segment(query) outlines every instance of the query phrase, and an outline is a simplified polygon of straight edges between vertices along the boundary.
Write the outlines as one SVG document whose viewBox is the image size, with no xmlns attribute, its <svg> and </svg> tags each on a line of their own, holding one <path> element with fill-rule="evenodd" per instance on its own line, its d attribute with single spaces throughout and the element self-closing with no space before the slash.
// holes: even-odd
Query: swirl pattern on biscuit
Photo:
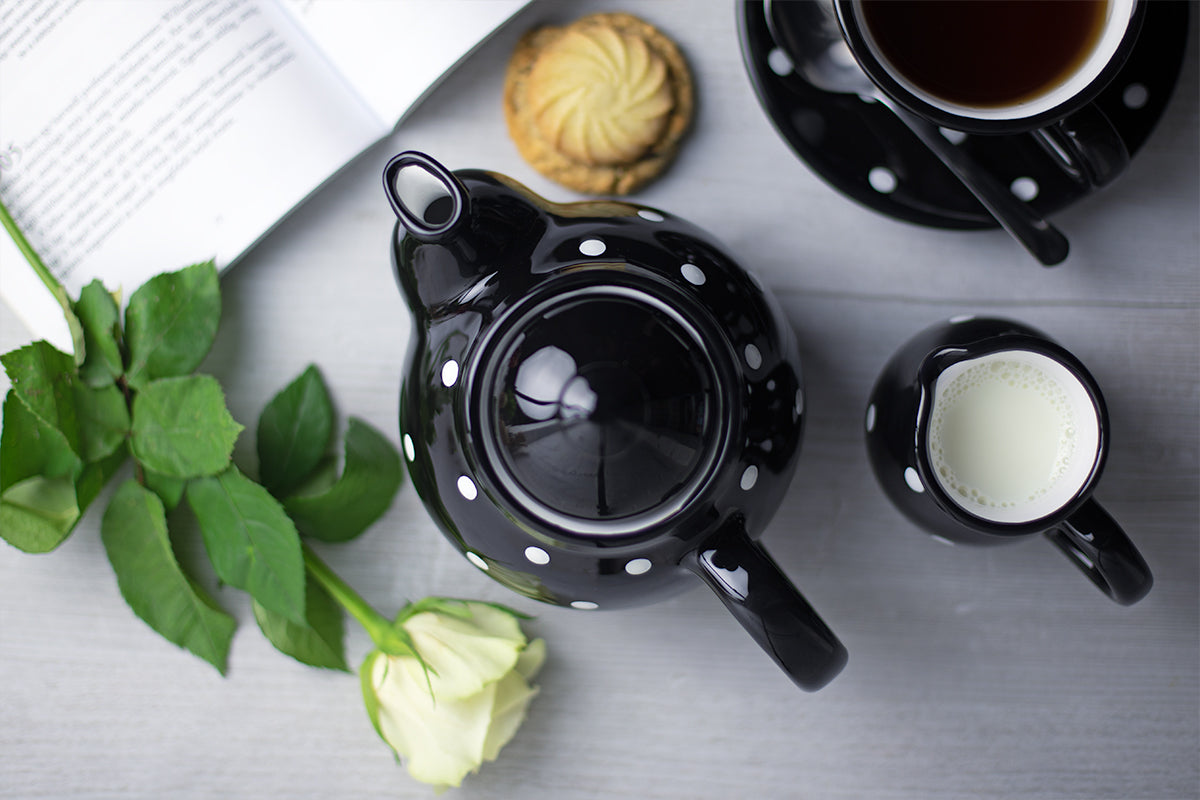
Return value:
<svg viewBox="0 0 1200 800">
<path fill-rule="evenodd" d="M 587 29 L 567 31 L 541 54 L 530 75 L 529 100 L 538 132 L 562 153 L 584 164 L 621 164 L 637 160 L 660 139 L 674 103 L 667 65 L 641 38 L 611 28 L 598 26 Z"/>
</svg>

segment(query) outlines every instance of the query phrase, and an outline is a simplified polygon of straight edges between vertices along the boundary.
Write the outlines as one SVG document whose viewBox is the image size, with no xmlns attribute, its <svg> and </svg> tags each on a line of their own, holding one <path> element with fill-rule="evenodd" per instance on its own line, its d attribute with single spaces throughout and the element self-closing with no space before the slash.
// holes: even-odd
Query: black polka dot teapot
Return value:
<svg viewBox="0 0 1200 800">
<path fill-rule="evenodd" d="M 844 648 L 756 540 L 778 507 L 794 471 L 803 429 L 803 389 L 794 333 L 770 295 L 698 228 L 662 211 L 622 202 L 551 203 L 503 175 L 479 170 L 450 171 L 423 153 L 405 152 L 391 159 L 384 171 L 385 190 L 398 220 L 392 243 L 395 273 L 415 323 L 404 370 L 400 410 L 402 442 L 414 487 L 443 533 L 478 569 L 524 596 L 582 610 L 643 604 L 688 587 L 698 575 L 791 678 L 806 691 L 821 688 L 839 672 L 847 659 Z"/>
</svg>

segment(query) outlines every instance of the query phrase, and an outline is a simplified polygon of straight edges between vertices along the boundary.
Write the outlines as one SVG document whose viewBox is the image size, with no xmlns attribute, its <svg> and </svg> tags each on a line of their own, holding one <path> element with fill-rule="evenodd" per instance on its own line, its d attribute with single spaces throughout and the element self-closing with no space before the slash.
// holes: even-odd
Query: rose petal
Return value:
<svg viewBox="0 0 1200 800">
<path fill-rule="evenodd" d="M 379 729 L 384 739 L 403 759 L 407 769 L 417 780 L 436 785 L 459 786 L 463 778 L 481 765 L 493 710 L 497 684 L 493 683 L 474 696 L 460 699 L 432 698 L 429 694 L 423 676 L 417 681 L 412 670 L 397 662 L 413 661 L 409 656 L 376 661 L 375 668 Z"/>
<path fill-rule="evenodd" d="M 485 760 L 492 761 L 496 759 L 500 751 L 513 737 L 525 718 L 530 701 L 539 691 L 534 687 L 530 687 L 520 673 L 514 672 L 506 676 L 497 683 L 490 727 L 483 744 L 482 755 Z"/>
<path fill-rule="evenodd" d="M 540 670 L 544 663 L 546 656 L 546 645 L 544 640 L 539 638 L 530 642 L 520 654 L 514 669 L 527 680 L 531 680 Z"/>
<path fill-rule="evenodd" d="M 470 622 L 490 635 L 499 637 L 508 638 L 525 643 L 527 639 L 520 627 L 519 619 L 510 612 L 489 604 L 471 601 L 464 603 L 471 613 Z"/>
<path fill-rule="evenodd" d="M 382 737 L 383 735 L 379 722 L 379 703 L 377 686 L 383 681 L 385 671 L 389 668 L 386 663 L 387 655 L 377 650 L 368 654 L 359 670 L 361 688 L 365 706 L 368 716 L 377 733 Z M 375 670 L 379 670 L 378 676 Z"/>
<path fill-rule="evenodd" d="M 526 640 L 515 619 L 508 614 L 489 607 L 472 604 L 473 618 L 465 620 L 430 612 L 415 615 L 402 623 L 432 674 L 428 678 L 436 699 L 449 699 L 466 697 L 475 694 L 513 669 Z M 404 664 L 405 669 L 419 673 L 422 681 L 426 680 L 423 670 L 414 662 Z"/>
</svg>

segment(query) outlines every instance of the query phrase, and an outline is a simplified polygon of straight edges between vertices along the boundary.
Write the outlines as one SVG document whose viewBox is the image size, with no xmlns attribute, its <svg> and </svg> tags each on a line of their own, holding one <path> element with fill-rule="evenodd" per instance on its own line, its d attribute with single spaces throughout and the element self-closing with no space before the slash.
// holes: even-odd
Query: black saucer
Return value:
<svg viewBox="0 0 1200 800">
<path fill-rule="evenodd" d="M 946 228 L 968 229 L 997 227 L 995 222 L 966 188 L 884 107 L 853 95 L 828 93 L 812 86 L 791 70 L 790 62 L 769 34 L 762 0 L 746 0 L 738 8 L 738 29 L 744 61 L 760 103 L 785 141 L 817 174 L 840 191 L 876 211 L 913 223 Z M 1188 31 L 1189 0 L 1155 0 L 1149 2 L 1139 42 L 1124 68 L 1097 99 L 1098 106 L 1110 117 L 1132 155 L 1143 145 L 1168 104 L 1182 64 Z M 1075 181 L 1054 163 L 1030 135 L 967 137 L 960 144 L 982 165 L 1013 188 L 1045 217 L 1089 195 L 1092 189 Z"/>
</svg>

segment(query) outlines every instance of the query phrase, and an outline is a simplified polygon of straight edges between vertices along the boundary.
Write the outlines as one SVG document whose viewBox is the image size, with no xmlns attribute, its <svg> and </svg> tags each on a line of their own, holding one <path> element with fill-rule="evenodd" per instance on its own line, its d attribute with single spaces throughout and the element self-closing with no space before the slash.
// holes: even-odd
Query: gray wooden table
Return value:
<svg viewBox="0 0 1200 800">
<path fill-rule="evenodd" d="M 586 798 L 1196 798 L 1200 792 L 1199 648 L 1200 188 L 1196 4 L 1181 84 L 1151 139 L 1119 182 L 1054 216 L 1074 247 L 1064 266 L 1043 270 L 1000 231 L 956 232 L 898 222 L 843 197 L 791 153 L 758 106 L 743 67 L 730 3 L 660 0 L 635 9 L 678 39 L 696 73 L 700 104 L 694 129 L 671 172 L 634 199 L 673 211 L 709 229 L 778 293 L 799 336 L 808 385 L 808 425 L 795 483 L 763 541 L 849 648 L 850 665 L 830 687 L 814 695 L 797 691 L 704 588 L 640 610 L 593 613 L 547 607 L 510 594 L 463 560 L 435 529 L 409 486 L 381 522 L 353 544 L 323 550 L 330 563 L 382 611 L 427 594 L 464 595 L 509 603 L 536 616 L 529 628 L 548 641 L 550 654 L 529 719 L 499 760 L 465 783 L 461 797 Z M 0 546 L 0 796 L 14 798 L 427 797 L 432 793 L 397 767 L 362 712 L 357 678 L 300 667 L 266 645 L 240 592 L 218 593 L 241 624 L 226 677 L 160 639 L 127 610 L 106 560 L 94 511 L 56 555 L 34 558 Z M 984 550 L 943 547 L 920 533 L 887 504 L 867 466 L 861 432 L 865 398 L 878 371 L 897 343 L 933 321 L 964 313 L 1008 315 L 1044 329 L 1079 356 L 1105 389 L 1114 443 L 1098 496 L 1142 549 L 1158 580 L 1148 599 L 1127 609 L 1107 601 L 1043 540 Z M 615 4 L 537 2 L 467 61 L 388 140 L 365 154 L 281 226 L 224 279 L 225 318 L 205 369 L 223 382 L 235 417 L 252 425 L 263 403 L 310 362 L 321 366 L 343 415 L 356 414 L 397 439 L 397 383 L 410 323 L 390 274 L 387 245 L 393 218 L 378 185 L 382 164 L 402 148 L 424 149 L 452 168 L 483 167 L 506 173 L 554 200 L 574 199 L 523 164 L 506 133 L 500 103 L 503 66 L 522 29 Z M 0 346 L 7 352 L 29 338 L 7 307 L 0 309 Z M 370 647 L 364 634 L 348 635 L 349 656 L 357 662 Z M 252 438 L 243 436 L 238 457 L 252 457 Z"/>
</svg>

